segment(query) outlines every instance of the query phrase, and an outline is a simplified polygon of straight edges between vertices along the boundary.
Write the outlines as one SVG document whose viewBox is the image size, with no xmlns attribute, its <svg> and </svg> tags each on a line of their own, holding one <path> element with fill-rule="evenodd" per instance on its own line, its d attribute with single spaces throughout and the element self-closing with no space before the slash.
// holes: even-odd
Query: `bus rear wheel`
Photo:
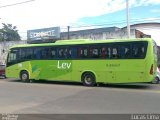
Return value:
<svg viewBox="0 0 160 120">
<path fill-rule="evenodd" d="M 84 86 L 95 86 L 96 82 L 96 79 L 94 74 L 89 72 L 87 72 L 83 74 L 81 80 Z"/>
<path fill-rule="evenodd" d="M 20 78 L 22 82 L 29 82 L 30 80 L 29 79 L 29 75 L 27 71 L 22 71 L 20 74 Z"/>
</svg>

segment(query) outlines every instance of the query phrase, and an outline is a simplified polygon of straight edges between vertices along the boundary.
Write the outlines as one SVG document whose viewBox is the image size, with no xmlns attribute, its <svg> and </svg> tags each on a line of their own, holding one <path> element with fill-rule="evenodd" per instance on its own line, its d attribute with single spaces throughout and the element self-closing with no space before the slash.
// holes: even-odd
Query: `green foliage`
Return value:
<svg viewBox="0 0 160 120">
<path fill-rule="evenodd" d="M 15 29 L 17 29 L 17 27 L 12 25 L 13 24 L 8 24 L 2 23 L 3 26 L 1 30 L 0 28 L 0 41 L 17 41 L 21 40 L 20 36 L 18 32 L 19 31 Z"/>
</svg>

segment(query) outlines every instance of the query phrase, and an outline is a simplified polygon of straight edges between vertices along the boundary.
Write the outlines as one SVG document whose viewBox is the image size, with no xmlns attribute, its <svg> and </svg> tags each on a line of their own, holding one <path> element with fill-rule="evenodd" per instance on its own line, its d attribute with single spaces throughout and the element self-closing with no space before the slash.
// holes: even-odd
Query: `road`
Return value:
<svg viewBox="0 0 160 120">
<path fill-rule="evenodd" d="M 18 80 L 10 79 L 0 79 L 0 113 L 33 114 L 109 114 L 140 113 L 160 113 L 160 84 L 143 84 L 121 85 L 103 85 L 99 87 L 85 87 L 81 84 L 77 83 L 50 82 L 23 83 Z"/>
</svg>

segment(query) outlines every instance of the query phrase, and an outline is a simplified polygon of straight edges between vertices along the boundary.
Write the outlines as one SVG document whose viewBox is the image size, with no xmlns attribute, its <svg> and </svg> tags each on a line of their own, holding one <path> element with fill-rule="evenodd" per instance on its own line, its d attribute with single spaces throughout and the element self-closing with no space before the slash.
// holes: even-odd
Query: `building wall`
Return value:
<svg viewBox="0 0 160 120">
<path fill-rule="evenodd" d="M 26 41 L 11 41 L 7 42 L 0 42 L 0 64 L 5 64 L 6 59 L 9 48 L 15 45 L 20 44 L 26 44 Z"/>
<path fill-rule="evenodd" d="M 96 30 L 98 31 L 93 30 L 89 32 L 86 31 L 88 30 L 78 31 L 73 31 L 69 32 L 69 38 L 72 39 L 94 39 L 92 40 L 100 39 L 104 40 L 105 39 L 112 39 L 123 38 L 127 38 L 127 31 L 126 29 L 122 29 L 118 28 L 114 27 L 116 28 L 110 30 L 109 32 L 106 27 L 106 32 L 105 30 L 101 31 L 102 30 Z M 68 33 L 66 32 L 62 33 L 61 34 L 61 39 L 68 39 Z M 136 38 L 136 34 L 135 30 L 136 31 L 135 29 L 131 29 L 131 36 L 129 37 L 134 38 Z"/>
</svg>

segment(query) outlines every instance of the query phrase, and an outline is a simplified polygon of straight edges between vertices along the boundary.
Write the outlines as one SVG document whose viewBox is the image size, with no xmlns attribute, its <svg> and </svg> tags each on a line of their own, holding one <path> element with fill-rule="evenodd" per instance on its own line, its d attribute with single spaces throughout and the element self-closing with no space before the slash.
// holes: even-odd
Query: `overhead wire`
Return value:
<svg viewBox="0 0 160 120">
<path fill-rule="evenodd" d="M 3 8 L 13 6 L 22 4 L 32 2 L 36 0 L 27 0 L 29 1 L 25 1 L 17 3 L 11 4 L 0 6 L 0 8 Z"/>
</svg>

